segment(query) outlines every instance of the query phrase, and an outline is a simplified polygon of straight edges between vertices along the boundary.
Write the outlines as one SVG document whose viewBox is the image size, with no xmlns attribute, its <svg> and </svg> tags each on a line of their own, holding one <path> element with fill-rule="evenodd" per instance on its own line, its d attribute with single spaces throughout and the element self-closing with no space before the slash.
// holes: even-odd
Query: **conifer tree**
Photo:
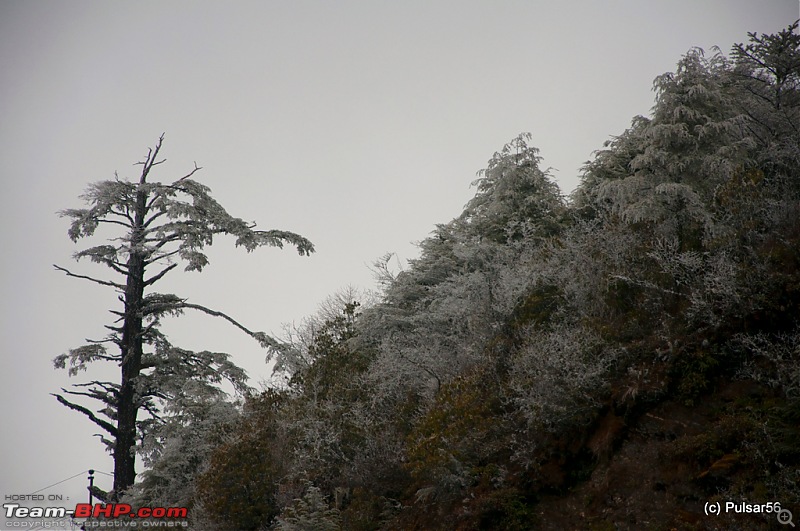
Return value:
<svg viewBox="0 0 800 531">
<path fill-rule="evenodd" d="M 230 361 L 226 353 L 194 352 L 173 346 L 161 331 L 161 319 L 166 316 L 177 316 L 190 309 L 223 318 L 258 341 L 264 348 L 277 348 L 278 342 L 262 332 L 253 332 L 226 314 L 189 301 L 176 295 L 152 291 L 154 286 L 182 264 L 185 271 L 201 271 L 209 263 L 203 248 L 218 234 L 234 235 L 236 245 L 252 251 L 259 247 L 293 245 L 302 256 L 314 252 L 313 243 L 298 234 L 277 230 L 256 230 L 256 225 L 232 216 L 211 197 L 209 188 L 192 178 L 200 168 L 196 165 L 188 174 L 169 184 L 149 181 L 151 171 L 166 160 L 159 157 L 164 135 L 138 164 L 142 170 L 137 181 L 116 179 L 92 183 L 82 197 L 88 208 L 62 210 L 59 215 L 72 219 L 68 234 L 73 241 L 93 236 L 101 224 L 119 233 L 107 243 L 88 247 L 73 254 L 77 261 L 85 258 L 111 269 L 111 279 L 75 273 L 57 265 L 53 266 L 68 275 L 114 289 L 123 308 L 110 311 L 117 319 L 106 327 L 110 333 L 103 339 L 93 340 L 54 359 L 56 368 L 68 368 L 71 376 L 96 361 L 118 364 L 121 371 L 119 382 L 95 381 L 73 385 L 75 389 L 52 395 L 62 404 L 86 416 L 106 433 L 100 437 L 114 456 L 114 487 L 108 498 L 116 499 L 135 482 L 135 448 L 160 421 L 170 407 L 183 407 L 194 399 L 204 400 L 221 392 L 215 385 L 227 379 L 238 392 L 247 390 L 245 372 Z M 95 411 L 67 399 L 65 395 L 88 397 L 100 402 L 103 408 Z"/>
</svg>

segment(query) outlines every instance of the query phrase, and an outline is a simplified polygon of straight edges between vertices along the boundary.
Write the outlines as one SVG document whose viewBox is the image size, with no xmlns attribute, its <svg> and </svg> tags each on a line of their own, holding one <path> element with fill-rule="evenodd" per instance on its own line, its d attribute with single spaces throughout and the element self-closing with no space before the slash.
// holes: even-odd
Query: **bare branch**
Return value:
<svg viewBox="0 0 800 531">
<path fill-rule="evenodd" d="M 69 408 L 82 413 L 88 417 L 93 422 L 105 430 L 114 437 L 117 437 L 117 430 L 113 425 L 108 422 L 98 418 L 93 412 L 82 406 L 70 402 L 60 395 L 51 393 L 61 404 L 66 406 Z M 62 388 L 65 393 L 69 392 Z"/>
<path fill-rule="evenodd" d="M 118 333 L 122 333 L 124 328 L 120 327 L 116 327 L 108 325 L 104 325 L 104 327 L 112 331 Z M 115 322 L 122 320 L 122 317 L 118 319 Z"/>
<path fill-rule="evenodd" d="M 156 238 L 144 238 L 144 243 L 158 242 L 152 247 L 155 249 L 159 249 L 163 247 L 167 244 L 173 242 L 181 240 L 181 236 L 176 233 L 170 234 L 172 235 Z M 152 230 L 163 229 L 164 226 L 161 226 Z"/>
<path fill-rule="evenodd" d="M 179 264 L 173 263 L 165 268 L 160 272 L 149 279 L 145 280 L 144 285 L 145 287 L 149 286 L 153 284 L 159 280 L 166 274 L 173 269 Z"/>
<path fill-rule="evenodd" d="M 105 262 L 108 267 L 121 274 L 126 276 L 128 273 L 126 264 L 123 264 L 109 260 Z"/>
<path fill-rule="evenodd" d="M 156 161 L 159 152 L 165 135 L 162 133 L 155 147 L 149 149 L 145 160 L 137 163 L 134 165 L 142 165 L 143 167 L 139 183 L 144 184 L 151 169 L 155 166 L 161 164 L 167 160 L 165 159 Z"/>
<path fill-rule="evenodd" d="M 145 265 L 149 265 L 159 261 L 170 257 L 180 253 L 180 249 L 176 249 L 176 250 L 162 254 L 157 255 L 152 258 L 145 261 Z M 154 247 L 159 248 L 163 246 L 163 244 L 159 244 Z M 163 243 L 168 243 L 167 241 Z"/>
<path fill-rule="evenodd" d="M 167 213 L 163 211 L 159 211 L 144 222 L 142 226 L 144 228 L 148 228 L 151 223 L 160 217 L 166 214 Z M 158 197 L 154 197 L 154 199 L 149 203 L 147 207 L 148 211 L 152 207 L 153 201 Z"/>
<path fill-rule="evenodd" d="M 157 413 L 161 413 L 160 412 L 157 407 L 151 405 L 147 403 L 143 403 L 141 407 L 143 407 L 151 416 L 159 421 L 164 422 L 164 419 Z"/>
<path fill-rule="evenodd" d="M 148 334 L 160 324 L 158 318 L 155 318 L 153 322 L 148 325 L 138 334 L 137 333 L 137 337 L 147 337 Z"/>
<path fill-rule="evenodd" d="M 104 264 L 124 276 L 128 275 L 128 269 L 127 265 L 115 259 L 123 249 L 120 247 L 116 247 L 108 245 L 100 245 L 82 250 L 73 254 L 73 258 L 78 261 L 86 257 L 93 262 Z"/>
<path fill-rule="evenodd" d="M 680 296 L 685 296 L 685 294 L 672 290 L 661 287 L 651 282 L 634 279 L 626 276 L 620 275 L 610 275 L 609 278 L 617 280 L 641 287 L 650 289 L 664 293 Z"/>
<path fill-rule="evenodd" d="M 91 344 L 97 344 L 112 343 L 116 345 L 120 345 L 121 341 L 120 337 L 108 337 L 102 340 L 98 340 L 87 338 L 85 338 L 85 342 Z M 111 360 L 114 358 L 107 356 L 98 356 L 103 359 Z"/>
<path fill-rule="evenodd" d="M 135 223 L 133 218 L 130 215 L 127 205 L 125 207 L 125 212 L 119 211 L 114 210 L 113 208 L 109 209 L 109 215 L 116 215 L 124 218 L 129 221 L 128 227 L 132 227 Z"/>
<path fill-rule="evenodd" d="M 91 257 L 91 260 L 97 263 L 101 263 L 107 266 L 125 277 L 128 274 L 127 265 L 110 259 L 94 257 Z"/>
<path fill-rule="evenodd" d="M 278 347 L 279 343 L 275 339 L 268 336 L 262 332 L 254 332 L 245 327 L 229 316 L 221 312 L 207 308 L 203 306 L 190 303 L 184 302 L 176 305 L 176 308 L 182 308 L 195 309 L 203 312 L 209 315 L 223 318 L 258 341 L 263 348 Z"/>
<path fill-rule="evenodd" d="M 88 387 L 93 385 L 101 387 L 110 393 L 117 393 L 119 390 L 119 385 L 112 382 L 104 382 L 95 380 L 90 382 L 78 384 L 74 384 L 74 387 Z"/>
<path fill-rule="evenodd" d="M 69 391 L 65 390 L 64 392 L 71 395 L 80 396 L 85 396 L 100 401 L 113 408 L 117 407 L 117 397 L 112 393 L 98 389 L 91 389 L 87 392 Z"/>
<path fill-rule="evenodd" d="M 179 182 L 182 181 L 191 177 L 198 171 L 202 169 L 202 167 L 197 166 L 196 160 L 192 163 L 194 164 L 194 169 L 193 169 L 186 175 L 181 178 L 177 181 L 175 182 Z"/>
<path fill-rule="evenodd" d="M 97 218 L 96 221 L 99 223 L 103 223 L 119 225 L 125 227 L 126 229 L 130 229 L 131 228 L 130 224 L 121 221 L 108 219 Z"/>
<path fill-rule="evenodd" d="M 88 280 L 102 285 L 114 287 L 124 291 L 125 286 L 114 282 L 97 279 L 88 276 L 75 274 L 68 270 L 53 263 L 54 268 L 65 273 L 68 276 Z"/>
</svg>

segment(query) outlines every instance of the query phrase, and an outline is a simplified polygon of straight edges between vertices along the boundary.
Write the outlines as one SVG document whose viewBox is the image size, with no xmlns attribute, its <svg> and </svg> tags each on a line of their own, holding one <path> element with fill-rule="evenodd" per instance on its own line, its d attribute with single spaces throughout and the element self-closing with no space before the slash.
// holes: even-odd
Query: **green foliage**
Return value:
<svg viewBox="0 0 800 531">
<path fill-rule="evenodd" d="M 516 308 L 512 317 L 512 326 L 514 330 L 522 330 L 531 325 L 544 328 L 549 322 L 559 308 L 562 300 L 558 287 L 551 285 L 542 285 L 535 288 Z"/>
<path fill-rule="evenodd" d="M 277 522 L 276 530 L 285 531 L 336 531 L 341 529 L 341 519 L 339 511 L 334 508 L 330 508 L 320 489 L 312 485 L 308 485 L 302 498 L 295 499 L 292 505 L 285 507 Z"/>
<path fill-rule="evenodd" d="M 701 433 L 680 438 L 668 444 L 663 452 L 662 458 L 693 464 L 693 480 L 711 495 L 723 488 L 730 496 L 752 496 L 757 492 L 765 499 L 781 499 L 785 505 L 800 501 L 797 493 L 800 477 L 796 468 L 800 460 L 797 438 L 800 434 L 797 403 L 787 401 L 771 396 L 762 389 L 759 393 L 743 397 L 725 407 L 707 430 Z"/>
<path fill-rule="evenodd" d="M 357 335 L 355 324 L 360 314 L 357 310 L 361 304 L 356 301 L 347 301 L 339 314 L 323 323 L 313 334 L 311 342 L 305 349 L 303 357 L 314 361 L 304 369 L 293 373 L 288 385 L 308 395 L 313 394 L 315 400 L 324 400 L 335 393 L 346 393 L 353 390 L 353 377 L 364 372 L 368 366 L 370 357 L 362 351 L 351 349 L 348 345 Z"/>
<path fill-rule="evenodd" d="M 486 497 L 480 500 L 480 505 L 476 508 L 479 513 L 478 529 L 501 529 L 511 531 L 524 531 L 536 528 L 537 519 L 534 503 L 516 488 L 501 488 L 492 490 Z"/>
<path fill-rule="evenodd" d="M 708 351 L 700 350 L 695 352 L 686 353 L 678 357 L 672 365 L 673 377 L 677 384 L 676 392 L 678 396 L 688 406 L 693 406 L 701 396 L 712 390 L 713 381 L 719 370 L 720 362 L 717 355 Z"/>
<path fill-rule="evenodd" d="M 714 424 L 713 429 L 704 432 L 697 435 L 684 437 L 675 441 L 668 447 L 667 454 L 672 458 L 692 462 L 696 466 L 704 469 L 727 454 L 737 453 L 742 454 L 741 441 L 752 440 L 759 426 L 746 412 L 742 414 L 730 414 L 720 417 Z"/>
<path fill-rule="evenodd" d="M 197 497 L 208 517 L 218 529 L 245 530 L 256 530 L 272 522 L 282 510 L 277 497 L 277 486 L 286 472 L 287 450 L 283 445 L 281 432 L 277 422 L 279 409 L 283 400 L 279 393 L 267 392 L 257 398 L 251 399 L 233 437 L 215 448 L 209 459 L 207 469 L 197 478 Z"/>
<path fill-rule="evenodd" d="M 407 439 L 408 467 L 413 478 L 421 485 L 432 482 L 446 488 L 463 487 L 471 481 L 472 469 L 495 450 L 492 434 L 498 430 L 502 414 L 497 388 L 490 382 L 485 380 L 486 374 L 477 370 L 474 374 L 460 376 L 442 387 L 430 409 L 419 419 Z"/>
<path fill-rule="evenodd" d="M 377 531 L 395 516 L 399 509 L 397 502 L 386 497 L 375 493 L 372 489 L 369 490 L 359 487 L 353 489 L 351 497 L 347 502 L 346 506 L 341 512 L 342 528 L 351 531 Z"/>
</svg>

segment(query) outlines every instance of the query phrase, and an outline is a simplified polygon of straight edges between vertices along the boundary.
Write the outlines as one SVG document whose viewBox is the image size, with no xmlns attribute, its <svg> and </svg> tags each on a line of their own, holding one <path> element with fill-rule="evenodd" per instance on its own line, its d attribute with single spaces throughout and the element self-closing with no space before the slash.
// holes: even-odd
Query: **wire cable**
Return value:
<svg viewBox="0 0 800 531">
<path fill-rule="evenodd" d="M 73 479 L 84 474 L 88 474 L 90 470 L 84 470 L 74 475 L 50 485 L 37 490 L 27 495 L 33 495 L 68 481 Z M 111 477 L 114 475 L 103 471 L 95 470 L 93 472 L 105 475 Z M 40 525 L 36 527 L 30 528 L 30 531 L 36 531 L 41 530 L 46 528 Z"/>
<path fill-rule="evenodd" d="M 78 473 L 70 477 L 53 484 L 40 489 L 29 494 L 30 495 L 36 494 L 50 488 L 75 478 L 86 473 L 88 473 L 88 470 L 86 470 Z"/>
</svg>

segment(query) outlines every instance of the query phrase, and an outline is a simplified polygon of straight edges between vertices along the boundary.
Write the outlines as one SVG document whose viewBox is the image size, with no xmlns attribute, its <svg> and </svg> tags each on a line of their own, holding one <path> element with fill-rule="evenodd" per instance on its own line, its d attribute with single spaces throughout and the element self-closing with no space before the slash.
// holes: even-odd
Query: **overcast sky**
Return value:
<svg viewBox="0 0 800 531">
<path fill-rule="evenodd" d="M 541 1 L 235 2 L 65 2 L 0 0 L 0 226 L 2 299 L 0 321 L 0 394 L 3 416 L 0 441 L 0 495 L 29 493 L 92 467 L 110 473 L 113 465 L 93 433 L 99 431 L 84 417 L 61 406 L 48 394 L 74 382 L 52 367 L 52 358 L 90 338 L 101 338 L 117 299 L 113 291 L 56 273 L 54 263 L 88 274 L 102 271 L 69 258 L 79 248 L 66 237 L 68 221 L 55 215 L 59 209 L 82 207 L 79 196 L 88 183 L 114 177 L 137 178 L 136 166 L 163 131 L 165 162 L 150 180 L 173 181 L 197 164 L 204 169 L 194 177 L 211 187 L 217 200 L 235 216 L 259 222 L 259 228 L 293 230 L 313 240 L 318 252 L 307 259 L 290 250 L 262 249 L 249 255 L 221 237 L 210 254 L 211 264 L 204 273 L 180 274 L 160 287 L 232 315 L 249 327 L 279 334 L 282 325 L 313 313 L 322 299 L 345 286 L 375 287 L 368 265 L 387 252 L 396 252 L 402 262 L 417 255 L 413 243 L 426 237 L 435 225 L 456 217 L 473 194 L 470 184 L 493 153 L 521 132 L 528 131 L 565 194 L 578 185 L 580 168 L 610 136 L 622 132 L 637 113 L 647 115 L 653 103 L 652 78 L 669 70 L 691 46 L 729 48 L 735 42 L 746 41 L 748 31 L 775 33 L 800 17 L 797 0 Z M 248 369 L 255 385 L 269 375 L 259 345 L 229 326 L 201 315 L 167 323 L 166 331 L 181 347 L 232 352 L 235 361 Z M 44 492 L 84 500 L 85 475 Z M 107 490 L 112 480 L 101 475 L 96 483 Z"/>
</svg>

